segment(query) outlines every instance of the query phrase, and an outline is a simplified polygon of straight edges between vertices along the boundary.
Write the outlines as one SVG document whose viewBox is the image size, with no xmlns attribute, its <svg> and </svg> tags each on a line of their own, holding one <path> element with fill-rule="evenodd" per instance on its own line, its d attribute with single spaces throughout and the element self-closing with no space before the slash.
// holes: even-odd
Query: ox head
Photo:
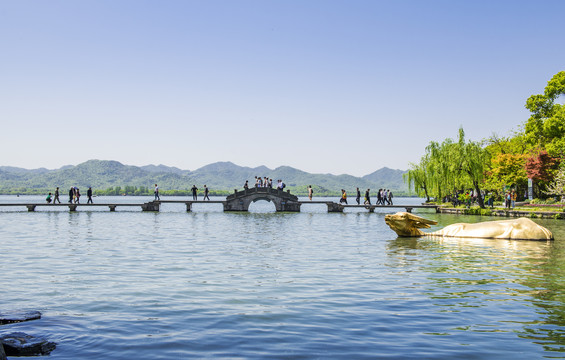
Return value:
<svg viewBox="0 0 565 360">
<path fill-rule="evenodd" d="M 422 231 L 418 229 L 423 228 L 430 228 L 430 225 L 434 225 L 438 223 L 435 221 L 425 219 L 407 212 L 398 212 L 395 214 L 390 214 L 385 216 L 385 221 L 388 226 L 400 236 L 410 237 L 417 236 L 421 236 L 426 234 Z"/>
</svg>

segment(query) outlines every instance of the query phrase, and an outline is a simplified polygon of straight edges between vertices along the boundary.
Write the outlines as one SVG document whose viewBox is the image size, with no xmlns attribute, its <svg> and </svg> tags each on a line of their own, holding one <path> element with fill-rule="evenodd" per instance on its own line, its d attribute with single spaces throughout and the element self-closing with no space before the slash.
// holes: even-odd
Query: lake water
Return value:
<svg viewBox="0 0 565 360">
<path fill-rule="evenodd" d="M 184 205 L 164 204 L 160 213 L 142 212 L 136 208 L 119 208 L 113 213 L 104 207 L 93 211 L 38 208 L 30 214 L 25 208 L 0 208 L 0 310 L 40 310 L 44 318 L 30 322 L 0 326 L 0 333 L 20 331 L 43 336 L 59 344 L 51 359 L 188 359 L 193 358 L 260 359 L 509 359 L 565 358 L 565 222 L 557 220 L 536 220 L 553 231 L 557 240 L 550 242 L 465 239 L 399 238 L 384 223 L 384 215 L 393 211 L 327 213 L 324 205 L 305 205 L 301 213 L 275 213 L 272 203 L 256 202 L 248 213 L 223 213 L 220 204 L 194 205 L 192 213 L 186 213 Z M 455 222 L 473 222 L 490 218 L 441 215 L 424 211 L 417 213 L 440 222 L 436 229 Z M 44 197 L 0 196 L 0 202 L 43 202 Z M 95 202 L 145 202 L 148 198 L 98 197 Z M 418 204 L 420 199 L 397 199 L 395 203 Z"/>
</svg>

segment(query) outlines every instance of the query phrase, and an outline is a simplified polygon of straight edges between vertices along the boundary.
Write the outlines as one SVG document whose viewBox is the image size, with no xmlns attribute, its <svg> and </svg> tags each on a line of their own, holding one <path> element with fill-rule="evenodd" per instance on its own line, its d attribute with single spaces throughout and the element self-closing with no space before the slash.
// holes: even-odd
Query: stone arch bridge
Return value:
<svg viewBox="0 0 565 360">
<path fill-rule="evenodd" d="M 289 189 L 286 191 L 264 187 L 255 187 L 239 191 L 236 188 L 233 193 L 227 196 L 225 200 L 221 201 L 215 200 L 210 201 L 198 200 L 161 200 L 147 203 L 145 211 L 159 211 L 159 207 L 161 203 L 185 203 L 188 212 L 192 211 L 192 205 L 196 203 L 208 203 L 206 204 L 217 203 L 223 205 L 223 210 L 227 212 L 247 212 L 251 203 L 262 200 L 274 203 L 277 212 L 300 212 L 301 205 L 306 204 L 324 204 L 328 207 L 328 212 L 343 212 L 343 206 L 331 201 L 307 201 L 309 202 L 299 201 L 297 196 L 291 194 Z"/>
<path fill-rule="evenodd" d="M 241 191 L 234 190 L 234 193 L 226 197 L 226 201 L 224 203 L 224 211 L 248 211 L 250 204 L 260 200 L 265 200 L 274 204 L 277 212 L 299 212 L 301 204 L 298 200 L 297 196 L 290 194 L 290 191 L 285 191 L 278 189 L 274 189 L 266 187 L 255 187 Z"/>
</svg>

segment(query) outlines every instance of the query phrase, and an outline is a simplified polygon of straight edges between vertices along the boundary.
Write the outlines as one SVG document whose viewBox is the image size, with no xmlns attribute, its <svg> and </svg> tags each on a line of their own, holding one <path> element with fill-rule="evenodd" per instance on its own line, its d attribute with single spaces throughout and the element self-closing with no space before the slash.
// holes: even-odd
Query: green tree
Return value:
<svg viewBox="0 0 565 360">
<path fill-rule="evenodd" d="M 557 174 L 553 180 L 547 187 L 547 191 L 544 192 L 548 195 L 553 195 L 560 196 L 562 202 L 565 198 L 565 168 L 562 166 L 557 173 Z"/>
<path fill-rule="evenodd" d="M 419 164 L 409 163 L 410 168 L 407 172 L 403 174 L 403 178 L 404 182 L 408 184 L 409 189 L 413 188 L 418 196 L 425 196 L 427 203 L 431 200 L 428 192 L 427 165 L 429 160 L 427 154 L 421 159 Z"/>
<path fill-rule="evenodd" d="M 556 102 L 559 97 L 565 94 L 565 71 L 561 71 L 553 76 L 545 88 L 543 94 L 533 95 L 527 99 L 525 107 L 532 113 L 526 124 L 525 129 L 525 134 L 529 143 L 547 150 L 551 156 L 555 156 L 562 157 L 565 153 L 565 106 Z"/>
<path fill-rule="evenodd" d="M 560 196 L 562 203 L 565 199 L 565 163 L 562 163 L 556 175 L 551 183 L 547 187 L 547 191 L 545 191 L 545 194 L 550 195 Z"/>
<path fill-rule="evenodd" d="M 500 137 L 495 134 L 485 140 L 486 148 L 487 150 L 493 157 L 499 154 L 525 154 L 530 153 L 533 148 L 528 142 L 524 133 L 524 131 L 515 131 L 512 136 L 506 137 Z"/>
<path fill-rule="evenodd" d="M 477 200 L 480 207 L 484 208 L 484 203 L 481 192 L 481 188 L 490 159 L 488 151 L 482 147 L 481 143 L 470 141 L 466 143 L 463 128 L 460 128 L 458 141 L 456 142 L 449 138 L 440 143 L 432 141 L 426 148 L 426 153 L 419 165 L 411 167 L 404 180 L 415 187 L 416 191 L 425 187 L 426 196 L 432 195 L 438 200 L 443 199 L 444 195 L 454 191 L 472 188 L 477 195 Z"/>
<path fill-rule="evenodd" d="M 465 134 L 463 128 L 459 128 L 459 139 L 454 158 L 460 178 L 462 178 L 464 182 L 470 183 L 475 191 L 480 208 L 484 208 L 484 202 L 482 196 L 480 187 L 483 182 L 486 169 L 490 160 L 490 156 L 487 150 L 483 148 L 480 143 L 471 141 L 465 143 Z"/>
<path fill-rule="evenodd" d="M 527 180 L 528 180 L 525 167 L 527 156 L 526 154 L 499 153 L 491 158 L 490 169 L 486 172 L 485 181 L 485 188 L 493 190 L 501 190 L 506 186 L 514 186 L 517 188 L 524 189 L 527 185 Z"/>
</svg>

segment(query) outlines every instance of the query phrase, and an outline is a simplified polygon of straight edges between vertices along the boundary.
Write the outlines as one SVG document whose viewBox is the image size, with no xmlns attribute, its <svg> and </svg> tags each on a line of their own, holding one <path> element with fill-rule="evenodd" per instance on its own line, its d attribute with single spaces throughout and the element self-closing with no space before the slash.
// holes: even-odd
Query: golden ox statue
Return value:
<svg viewBox="0 0 565 360">
<path fill-rule="evenodd" d="M 410 213 L 404 212 L 399 212 L 395 214 L 385 216 L 385 221 L 388 226 L 400 236 L 405 237 L 414 237 L 430 235 L 434 236 L 453 237 L 461 237 L 484 238 L 523 240 L 552 240 L 553 238 L 551 231 L 527 218 L 521 218 L 509 220 L 492 221 L 477 223 L 459 223 L 450 225 L 440 230 L 429 233 L 422 232 L 421 228 L 430 228 L 430 225 L 436 225 L 436 221 L 428 220 Z"/>
</svg>

